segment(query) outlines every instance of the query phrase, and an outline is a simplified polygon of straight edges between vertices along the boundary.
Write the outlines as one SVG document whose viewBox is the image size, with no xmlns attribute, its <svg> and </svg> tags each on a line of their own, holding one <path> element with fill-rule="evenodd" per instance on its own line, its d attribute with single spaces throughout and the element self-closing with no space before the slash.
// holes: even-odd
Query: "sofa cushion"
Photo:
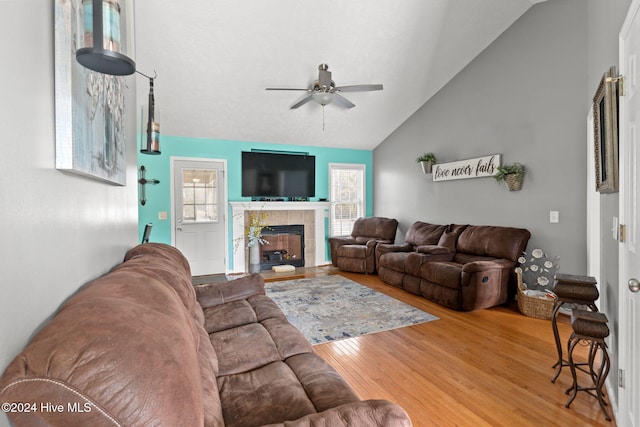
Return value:
<svg viewBox="0 0 640 427">
<path fill-rule="evenodd" d="M 438 242 L 438 246 L 447 248 L 453 252 L 456 250 L 456 246 L 458 238 L 461 233 L 468 225 L 449 224 L 444 231 L 441 236 Z"/>
<path fill-rule="evenodd" d="M 364 237 L 368 240 L 360 243 L 362 244 L 369 240 L 375 239 L 386 240 L 392 242 L 395 238 L 398 223 L 396 219 L 381 217 L 371 217 L 367 218 L 358 218 L 354 223 L 352 229 L 351 236 L 356 237 Z M 376 236 L 374 237 L 365 237 L 367 236 Z"/>
<path fill-rule="evenodd" d="M 429 262 L 423 264 L 421 267 L 420 273 L 423 278 L 429 282 L 436 283 L 436 284 L 456 289 L 460 288 L 460 282 L 462 269 L 463 265 L 453 262 Z"/>
<path fill-rule="evenodd" d="M 485 256 L 508 259 L 514 262 L 522 254 L 530 237 L 530 232 L 525 229 L 495 226 L 475 226 L 469 225 L 461 232 L 457 242 L 456 252 L 468 253 L 480 256 Z"/>
<path fill-rule="evenodd" d="M 275 361 L 260 368 L 218 377 L 218 386 L 223 407 L 223 413 L 226 427 L 245 427 L 260 426 L 288 420 L 293 420 L 316 412 L 313 402 L 309 398 L 296 375 L 287 364 L 282 361 Z"/>
<path fill-rule="evenodd" d="M 438 225 L 417 221 L 411 225 L 405 236 L 405 242 L 414 246 L 427 245 L 437 245 L 446 227 L 445 225 Z"/>
<path fill-rule="evenodd" d="M 411 252 L 388 252 L 381 255 L 380 261 L 380 265 L 392 270 L 400 272 L 405 272 L 405 267 L 407 258 Z"/>
<path fill-rule="evenodd" d="M 205 323 L 205 329 L 209 334 L 256 322 L 257 320 L 255 312 L 246 300 L 227 302 L 218 306 L 210 307 L 204 309 Z"/>
<path fill-rule="evenodd" d="M 205 308 L 233 301 L 243 300 L 253 295 L 265 293 L 264 288 L 264 282 L 260 274 L 255 273 L 227 282 L 203 284 L 194 287 L 197 300 L 200 305 Z"/>
<path fill-rule="evenodd" d="M 212 344 L 218 356 L 219 376 L 229 375 L 252 370 L 277 361 L 281 360 L 278 350 L 268 331 L 260 323 L 251 323 L 249 324 L 217 332 L 209 335 Z"/>
<path fill-rule="evenodd" d="M 353 258 L 366 258 L 367 247 L 364 245 L 342 245 L 337 250 L 338 256 L 342 257 Z"/>
</svg>

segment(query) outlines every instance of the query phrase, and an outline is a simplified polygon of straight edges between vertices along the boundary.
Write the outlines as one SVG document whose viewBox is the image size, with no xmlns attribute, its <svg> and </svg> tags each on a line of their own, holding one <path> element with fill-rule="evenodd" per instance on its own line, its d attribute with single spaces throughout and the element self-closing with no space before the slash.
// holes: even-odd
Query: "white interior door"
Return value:
<svg viewBox="0 0 640 427">
<path fill-rule="evenodd" d="M 225 162 L 221 161 L 172 159 L 172 168 L 174 204 L 174 244 L 186 257 L 190 263 L 191 271 L 193 276 L 221 273 L 225 272 L 227 242 Z"/>
<path fill-rule="evenodd" d="M 638 14 L 640 1 L 634 0 L 631 5 L 620 35 L 620 63 L 621 73 L 624 77 L 624 95 L 620 97 L 620 219 L 626 230 L 620 242 L 619 260 L 620 264 L 619 273 L 619 366 L 621 370 L 618 399 L 619 407 L 617 425 L 625 427 L 629 426 L 640 427 L 640 285 L 638 281 L 640 277 L 640 212 L 637 205 L 640 188 L 640 177 L 638 165 L 640 161 L 639 139 L 640 125 L 640 96 L 638 84 L 640 78 L 637 67 L 637 61 L 640 56 L 640 18 Z"/>
</svg>

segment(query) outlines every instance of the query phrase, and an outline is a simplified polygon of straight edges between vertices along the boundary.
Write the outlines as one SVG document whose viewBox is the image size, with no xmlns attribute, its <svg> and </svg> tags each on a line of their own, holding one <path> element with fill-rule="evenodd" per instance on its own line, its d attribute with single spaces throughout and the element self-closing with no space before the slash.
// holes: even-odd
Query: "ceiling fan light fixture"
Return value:
<svg viewBox="0 0 640 427">
<path fill-rule="evenodd" d="M 333 94 L 329 92 L 321 91 L 314 91 L 312 95 L 313 99 L 318 103 L 323 106 L 330 104 L 333 100 Z"/>
</svg>

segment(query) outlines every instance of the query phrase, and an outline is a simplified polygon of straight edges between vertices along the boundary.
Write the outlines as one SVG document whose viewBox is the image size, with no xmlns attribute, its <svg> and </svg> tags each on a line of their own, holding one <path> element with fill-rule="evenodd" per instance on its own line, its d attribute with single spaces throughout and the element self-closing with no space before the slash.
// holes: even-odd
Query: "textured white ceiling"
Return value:
<svg viewBox="0 0 640 427">
<path fill-rule="evenodd" d="M 348 1 L 266 0 L 135 0 L 136 64 L 139 71 L 152 75 L 156 71 L 155 96 L 162 134 L 190 137 L 366 149 L 372 149 L 378 145 L 529 8 L 542 0 L 355 0 Z M 347 110 L 331 104 L 324 108 L 312 101 L 296 110 L 289 109 L 305 92 L 265 91 L 266 87 L 308 87 L 318 76 L 318 66 L 327 63 L 337 86 L 376 83 L 384 84 L 384 91 L 343 94 L 357 106 Z M 138 75 L 138 105 L 145 107 L 149 81 Z"/>
</svg>

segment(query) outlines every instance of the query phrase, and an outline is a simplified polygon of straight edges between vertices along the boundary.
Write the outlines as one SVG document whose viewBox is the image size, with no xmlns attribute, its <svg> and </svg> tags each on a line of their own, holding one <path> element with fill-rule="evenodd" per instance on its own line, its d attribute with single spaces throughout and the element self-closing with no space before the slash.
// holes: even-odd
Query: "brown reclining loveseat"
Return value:
<svg viewBox="0 0 640 427">
<path fill-rule="evenodd" d="M 378 244 L 376 248 L 377 272 L 383 282 L 406 290 L 453 309 L 467 311 L 495 306 L 505 303 L 510 295 L 515 293 L 515 269 L 518 258 L 525 249 L 531 235 L 528 230 L 520 228 L 493 226 L 459 225 L 443 225 L 431 224 L 418 221 L 411 226 L 405 235 L 405 243 L 401 245 Z"/>
</svg>

